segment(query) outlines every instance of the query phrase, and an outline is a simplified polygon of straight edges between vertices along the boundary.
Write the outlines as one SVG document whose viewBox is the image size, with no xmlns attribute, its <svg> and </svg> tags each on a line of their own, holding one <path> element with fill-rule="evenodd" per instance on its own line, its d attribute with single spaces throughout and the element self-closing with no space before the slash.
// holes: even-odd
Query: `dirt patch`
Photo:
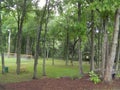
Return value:
<svg viewBox="0 0 120 90">
<path fill-rule="evenodd" d="M 5 86 L 0 84 L 0 90 L 5 90 Z"/>
<path fill-rule="evenodd" d="M 97 84 L 95 84 L 88 79 L 90 78 L 86 76 L 80 79 L 74 79 L 63 77 L 58 79 L 44 78 L 36 80 L 29 81 L 16 83 L 6 84 L 5 85 L 6 90 L 120 90 L 120 79 L 115 80 L 109 85 L 102 82 Z"/>
</svg>

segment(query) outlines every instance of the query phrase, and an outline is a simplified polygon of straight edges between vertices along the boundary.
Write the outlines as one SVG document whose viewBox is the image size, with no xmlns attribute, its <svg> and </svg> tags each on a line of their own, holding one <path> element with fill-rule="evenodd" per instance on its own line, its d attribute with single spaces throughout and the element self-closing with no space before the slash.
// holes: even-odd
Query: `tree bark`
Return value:
<svg viewBox="0 0 120 90">
<path fill-rule="evenodd" d="M 80 74 L 83 74 L 82 61 L 82 57 L 81 44 L 81 40 L 82 40 L 80 36 L 78 38 L 78 54 L 79 62 L 79 66 Z M 79 24 L 81 20 L 81 4 L 82 3 L 78 2 L 78 20 Z"/>
<path fill-rule="evenodd" d="M 104 79 L 105 82 L 110 83 L 112 80 L 112 72 L 115 58 L 116 52 L 117 43 L 118 39 L 119 29 L 119 22 L 120 18 L 119 13 L 120 15 L 120 9 L 117 9 L 115 13 L 115 17 L 114 26 L 114 30 L 112 42 L 112 46 L 110 50 L 110 54 L 109 54 L 108 58 L 107 62 L 108 61 L 106 65 L 106 69 Z"/>
<path fill-rule="evenodd" d="M 66 41 L 66 67 L 68 65 L 69 55 L 69 30 L 67 30 L 67 34 Z"/>
<path fill-rule="evenodd" d="M 4 49 L 3 51 L 4 46 L 3 45 L 3 40 L 2 29 L 2 25 L 1 12 L 0 15 L 0 51 L 1 55 L 2 67 L 2 74 L 4 74 L 4 69 L 5 65 L 4 60 L 4 51 L 3 53 Z M 1 6 L 1 0 L 0 3 L 0 11 L 2 11 Z"/>
<path fill-rule="evenodd" d="M 83 75 L 83 71 L 82 62 L 82 56 L 81 45 L 81 41 L 79 36 L 78 45 L 78 57 L 79 61 L 78 59 L 79 63 L 79 71 L 81 72 L 78 72 L 82 75 Z"/>
<path fill-rule="evenodd" d="M 94 26 L 94 14 L 92 10 L 91 12 L 91 24 L 92 22 L 91 27 L 91 54 L 90 67 L 90 71 L 94 71 L 94 55 L 95 57 L 94 52 L 95 51 L 94 44 L 94 39 L 95 35 Z"/>
<path fill-rule="evenodd" d="M 116 53 L 116 55 L 115 65 L 115 69 L 117 72 L 119 68 L 119 64 L 120 54 L 120 32 L 119 30 L 118 42 Z"/>
<path fill-rule="evenodd" d="M 41 33 L 43 21 L 46 11 L 47 3 L 48 0 L 46 0 L 45 9 L 44 7 L 44 12 L 42 14 L 40 21 L 39 28 L 37 32 L 37 37 L 35 51 L 35 55 L 34 62 L 34 66 L 33 79 L 36 79 L 37 77 L 37 67 L 39 54 L 39 50 L 40 42 L 39 44 L 40 40 Z"/>
<path fill-rule="evenodd" d="M 24 0 L 23 7 L 23 8 L 21 19 L 19 15 L 18 17 L 18 32 L 17 36 L 18 34 L 17 41 L 17 66 L 16 73 L 19 74 L 20 74 L 20 70 L 21 56 L 21 46 L 22 32 L 23 24 L 26 13 L 26 4 L 27 0 Z"/>
<path fill-rule="evenodd" d="M 54 63 L 54 59 L 55 49 L 54 51 L 55 47 L 55 38 L 53 38 L 53 47 L 52 56 L 53 54 L 52 61 L 52 65 L 56 64 Z"/>
<path fill-rule="evenodd" d="M 46 40 L 48 25 L 47 27 L 48 23 L 49 16 L 50 12 L 49 14 L 49 8 L 50 0 L 46 0 L 47 6 L 47 14 L 48 14 L 46 19 L 45 26 L 44 41 L 43 44 L 44 53 L 43 64 L 43 70 L 42 75 L 45 76 L 46 76 L 46 50 L 47 52 L 46 45 Z"/>
<path fill-rule="evenodd" d="M 105 67 L 107 56 L 107 43 L 108 39 L 107 30 L 107 17 L 106 20 L 103 20 L 103 37 L 102 50 L 102 58 L 101 67 L 102 77 L 104 77 Z"/>
</svg>

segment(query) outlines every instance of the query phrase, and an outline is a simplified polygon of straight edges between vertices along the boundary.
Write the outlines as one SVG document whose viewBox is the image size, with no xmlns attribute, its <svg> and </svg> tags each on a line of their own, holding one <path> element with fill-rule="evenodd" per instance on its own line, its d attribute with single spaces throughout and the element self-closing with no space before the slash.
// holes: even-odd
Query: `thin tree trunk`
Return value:
<svg viewBox="0 0 120 90">
<path fill-rule="evenodd" d="M 69 55 L 69 30 L 67 30 L 67 34 L 66 41 L 66 65 L 68 65 Z"/>
<path fill-rule="evenodd" d="M 53 37 L 53 47 L 52 56 L 53 54 L 52 61 L 52 65 L 56 64 L 54 62 L 54 58 L 55 50 L 54 52 L 55 46 L 54 48 L 55 44 L 55 39 Z"/>
<path fill-rule="evenodd" d="M 21 56 L 21 45 L 22 33 L 22 29 L 24 20 L 26 13 L 26 1 L 28 0 L 24 0 L 24 2 L 22 14 L 21 18 L 18 18 L 18 32 L 17 45 L 17 66 L 16 73 L 19 74 L 20 74 L 20 68 L 21 58 L 20 54 Z M 19 20 L 20 20 L 20 21 L 19 22 Z"/>
<path fill-rule="evenodd" d="M 78 52 L 79 64 L 80 74 L 83 74 L 82 61 L 82 57 L 81 44 L 81 40 L 82 40 L 79 35 L 78 42 Z M 79 24 L 81 20 L 81 4 L 82 3 L 78 2 L 78 20 Z"/>
<path fill-rule="evenodd" d="M 94 27 L 94 14 L 92 10 L 91 12 L 91 16 L 92 14 L 91 19 L 91 23 L 92 21 L 91 28 L 91 58 L 90 63 L 91 67 L 90 65 L 90 71 L 94 71 L 94 55 L 95 57 L 94 52 L 95 52 L 94 41 L 95 34 Z"/>
<path fill-rule="evenodd" d="M 45 25 L 45 30 L 44 37 L 44 41 L 43 46 L 44 52 L 43 65 L 43 70 L 42 75 L 45 76 L 46 76 L 46 40 L 48 25 L 47 27 L 48 23 L 49 16 L 50 12 L 49 14 L 49 8 L 50 0 L 48 0 L 46 1 L 48 5 L 47 8 L 47 15 L 48 13 Z"/>
<path fill-rule="evenodd" d="M 76 42 L 74 37 L 74 42 L 74 43 L 72 47 L 72 53 L 71 64 L 73 66 L 74 55 L 75 49 L 74 51 L 76 43 L 75 42 Z"/>
<path fill-rule="evenodd" d="M 4 53 L 2 51 L 1 55 L 2 63 L 2 74 L 6 73 L 5 72 L 4 67 L 5 67 L 4 58 Z"/>
<path fill-rule="evenodd" d="M 3 46 L 4 48 L 3 44 L 3 40 L 2 37 L 3 39 L 2 30 L 2 25 L 1 12 L 0 15 L 0 50 L 1 54 L 2 66 L 2 74 L 4 74 L 4 69 L 5 65 L 4 61 L 4 57 Z M 2 11 L 1 6 L 1 0 L 0 3 L 0 11 Z"/>
<path fill-rule="evenodd" d="M 82 61 L 82 56 L 81 45 L 81 41 L 79 36 L 78 45 L 78 57 L 79 61 L 78 59 L 79 63 L 79 71 L 81 72 L 79 72 L 82 76 L 83 72 Z"/>
<path fill-rule="evenodd" d="M 110 83 L 112 80 L 112 72 L 115 58 L 116 52 L 117 43 L 118 39 L 119 29 L 119 22 L 120 18 L 119 13 L 120 15 L 120 9 L 117 9 L 115 13 L 115 17 L 114 30 L 112 42 L 112 46 L 110 50 L 110 54 L 109 54 L 108 58 L 107 62 L 108 61 L 106 65 L 106 69 L 104 79 L 105 82 Z"/>
<path fill-rule="evenodd" d="M 36 42 L 35 53 L 34 66 L 33 79 L 36 79 L 37 77 L 37 67 L 39 54 L 39 50 L 40 42 L 39 44 L 40 40 L 41 32 L 42 28 L 43 20 L 44 17 L 46 12 L 47 2 L 49 0 L 46 0 L 45 9 L 44 7 L 44 12 L 42 14 L 40 21 L 39 28 L 37 32 L 37 38 Z"/>
<path fill-rule="evenodd" d="M 98 68 L 100 68 L 100 55 L 101 57 L 100 52 L 100 29 L 98 32 Z"/>
</svg>

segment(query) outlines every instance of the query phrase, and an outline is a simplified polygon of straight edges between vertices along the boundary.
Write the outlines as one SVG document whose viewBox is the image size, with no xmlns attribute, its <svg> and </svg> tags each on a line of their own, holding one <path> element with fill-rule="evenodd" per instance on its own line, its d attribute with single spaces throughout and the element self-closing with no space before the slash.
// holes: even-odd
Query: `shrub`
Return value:
<svg viewBox="0 0 120 90">
<path fill-rule="evenodd" d="M 93 71 L 91 71 L 90 73 L 89 71 L 90 80 L 94 82 L 94 84 L 96 84 L 100 82 L 101 82 L 101 81 L 98 75 Z"/>
</svg>

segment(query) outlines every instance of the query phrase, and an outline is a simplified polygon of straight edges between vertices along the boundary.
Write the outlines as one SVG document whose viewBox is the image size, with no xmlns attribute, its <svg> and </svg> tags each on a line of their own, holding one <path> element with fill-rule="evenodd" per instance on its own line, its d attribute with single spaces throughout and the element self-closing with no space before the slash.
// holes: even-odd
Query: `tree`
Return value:
<svg viewBox="0 0 120 90">
<path fill-rule="evenodd" d="M 109 56 L 108 57 L 109 62 L 107 62 L 105 74 L 104 81 L 110 83 L 112 80 L 112 72 L 115 58 L 116 52 L 117 43 L 118 39 L 118 33 L 119 35 L 118 31 L 119 33 L 119 27 L 120 13 L 120 9 L 117 9 L 115 13 L 115 17 L 114 26 L 114 30 L 112 42 L 112 45 Z"/>
<path fill-rule="evenodd" d="M 40 18 L 39 24 L 39 28 L 37 32 L 36 44 L 35 51 L 35 56 L 34 60 L 35 58 L 34 63 L 34 68 L 33 79 L 36 79 L 37 77 L 37 67 L 39 54 L 40 40 L 41 33 L 43 22 L 44 16 L 45 18 L 46 9 L 48 1 L 49 0 L 46 0 L 46 3 L 43 11 L 41 16 L 39 16 Z"/>
<path fill-rule="evenodd" d="M 1 10 L 0 15 L 0 50 L 2 63 L 2 74 L 4 74 L 4 69 L 5 65 L 4 60 L 4 55 L 3 44 L 3 40 L 2 27 L 2 21 L 1 14 L 2 10 L 1 5 L 1 0 L 0 2 L 0 12 Z"/>
<path fill-rule="evenodd" d="M 48 0 L 46 1 L 47 7 L 46 6 L 47 10 L 47 16 L 45 24 L 45 31 L 43 39 L 44 37 L 43 41 L 44 39 L 43 46 L 44 52 L 43 65 L 43 74 L 42 72 L 43 76 L 46 76 L 46 71 L 45 66 L 46 62 L 45 64 L 46 58 L 46 39 L 48 27 L 48 23 L 50 11 L 50 0 Z"/>
<path fill-rule="evenodd" d="M 20 63 L 21 63 L 21 60 L 20 60 L 21 58 L 20 58 L 20 55 L 21 55 L 21 42 L 23 42 L 21 41 L 22 40 L 22 28 L 23 28 L 23 22 L 24 22 L 25 16 L 26 15 L 26 5 L 27 5 L 27 0 L 24 0 L 23 3 L 21 3 L 21 6 L 19 6 L 17 5 L 17 14 L 18 14 L 18 17 L 17 16 L 18 32 L 17 32 L 17 69 L 16 69 L 17 74 L 20 74 Z M 19 12 L 20 8 L 22 9 L 21 12 Z M 20 2 L 17 2 L 17 4 Z M 23 5 L 22 5 L 23 4 Z M 21 14 L 20 14 L 21 13 Z"/>
</svg>

